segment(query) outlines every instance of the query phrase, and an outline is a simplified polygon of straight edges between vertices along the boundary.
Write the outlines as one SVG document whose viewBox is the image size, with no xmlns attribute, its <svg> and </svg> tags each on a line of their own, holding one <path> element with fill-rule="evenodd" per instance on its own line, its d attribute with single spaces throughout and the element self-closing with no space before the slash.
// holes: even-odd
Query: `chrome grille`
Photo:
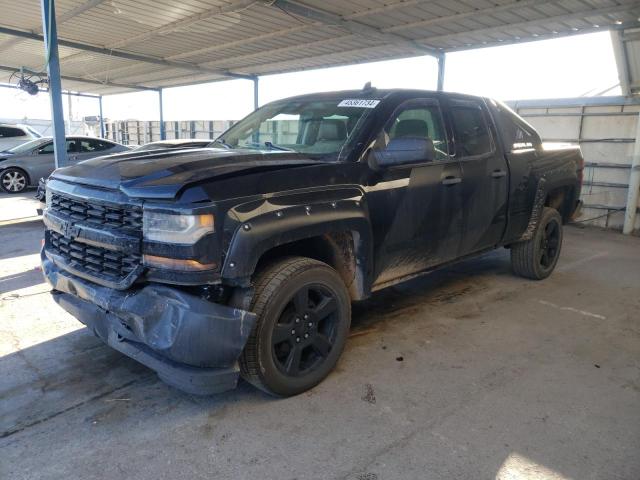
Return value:
<svg viewBox="0 0 640 480">
<path fill-rule="evenodd" d="M 49 208 L 53 211 L 68 217 L 76 221 L 103 226 L 115 229 L 123 229 L 129 232 L 136 232 L 141 235 L 142 229 L 142 208 L 137 206 L 107 206 L 99 204 L 71 198 L 52 192 Z"/>
</svg>

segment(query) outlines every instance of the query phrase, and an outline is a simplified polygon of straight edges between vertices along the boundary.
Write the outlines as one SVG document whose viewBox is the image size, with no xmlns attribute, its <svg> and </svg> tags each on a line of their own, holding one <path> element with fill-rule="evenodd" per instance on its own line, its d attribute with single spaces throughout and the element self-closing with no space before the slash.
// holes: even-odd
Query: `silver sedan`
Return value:
<svg viewBox="0 0 640 480">
<path fill-rule="evenodd" d="M 40 178 L 47 178 L 55 168 L 53 143 L 51 138 L 41 138 L 23 144 L 6 151 L 0 152 L 0 188 L 9 193 L 19 193 L 23 191 L 29 186 L 37 186 Z M 67 156 L 70 164 L 77 163 L 92 158 L 130 150 L 129 147 L 103 139 L 79 136 L 66 137 Z"/>
</svg>

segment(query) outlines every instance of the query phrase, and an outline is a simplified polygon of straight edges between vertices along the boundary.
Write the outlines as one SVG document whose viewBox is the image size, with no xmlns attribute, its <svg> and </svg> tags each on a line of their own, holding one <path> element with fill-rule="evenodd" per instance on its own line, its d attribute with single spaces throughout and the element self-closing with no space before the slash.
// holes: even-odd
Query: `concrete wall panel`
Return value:
<svg viewBox="0 0 640 480">
<path fill-rule="evenodd" d="M 578 139 L 580 125 L 580 117 L 574 116 L 559 116 L 539 117 L 524 117 L 539 133 L 545 141 Z"/>
<path fill-rule="evenodd" d="M 587 139 L 614 138 L 618 138 L 631 139 L 635 138 L 637 120 L 637 116 L 633 115 L 616 115 L 614 116 L 585 116 L 583 123 L 583 133 L 582 138 Z"/>
</svg>

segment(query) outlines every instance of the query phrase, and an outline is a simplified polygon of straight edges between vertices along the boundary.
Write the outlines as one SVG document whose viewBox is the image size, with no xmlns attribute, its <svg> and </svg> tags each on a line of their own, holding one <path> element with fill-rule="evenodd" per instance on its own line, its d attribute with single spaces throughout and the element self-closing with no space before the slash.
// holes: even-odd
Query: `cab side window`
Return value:
<svg viewBox="0 0 640 480">
<path fill-rule="evenodd" d="M 414 103 L 396 113 L 395 117 L 388 123 L 384 130 L 387 144 L 394 139 L 405 138 L 417 138 L 428 139 L 432 141 L 435 149 L 435 154 L 434 161 L 449 159 L 447 141 L 440 109 L 437 105 L 416 105 Z"/>
<path fill-rule="evenodd" d="M 458 157 L 476 156 L 486 154 L 492 152 L 492 142 L 489 128 L 483 113 L 480 107 L 475 105 L 464 106 L 454 105 L 451 109 L 451 113 L 455 136 L 456 152 Z"/>
<path fill-rule="evenodd" d="M 52 142 L 50 143 L 48 143 L 38 149 L 38 154 L 53 154 L 54 152 L 54 147 Z"/>
<path fill-rule="evenodd" d="M 537 133 L 510 109 L 506 105 L 496 102 L 495 105 L 498 112 L 497 121 L 502 132 L 502 136 L 504 140 L 506 152 L 512 152 L 541 147 L 541 142 Z"/>
<path fill-rule="evenodd" d="M 52 142 L 46 144 L 38 149 L 38 154 L 54 154 L 54 146 Z M 66 149 L 67 153 L 77 153 L 77 148 L 76 141 L 72 140 L 66 140 Z"/>
<path fill-rule="evenodd" d="M 80 153 L 88 153 L 106 150 L 112 147 L 111 145 L 105 142 L 99 140 L 89 139 L 82 139 L 80 142 Z"/>
</svg>

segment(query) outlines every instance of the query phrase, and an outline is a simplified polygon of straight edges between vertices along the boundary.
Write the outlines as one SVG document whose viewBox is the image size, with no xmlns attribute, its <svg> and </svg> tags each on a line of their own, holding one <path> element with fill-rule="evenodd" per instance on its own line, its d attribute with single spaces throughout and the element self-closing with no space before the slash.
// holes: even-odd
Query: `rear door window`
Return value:
<svg viewBox="0 0 640 480">
<path fill-rule="evenodd" d="M 455 136 L 456 154 L 459 158 L 488 154 L 493 151 L 493 146 L 492 139 L 487 121 L 484 113 L 480 105 L 473 102 L 456 103 L 451 106 L 451 114 Z"/>
</svg>

